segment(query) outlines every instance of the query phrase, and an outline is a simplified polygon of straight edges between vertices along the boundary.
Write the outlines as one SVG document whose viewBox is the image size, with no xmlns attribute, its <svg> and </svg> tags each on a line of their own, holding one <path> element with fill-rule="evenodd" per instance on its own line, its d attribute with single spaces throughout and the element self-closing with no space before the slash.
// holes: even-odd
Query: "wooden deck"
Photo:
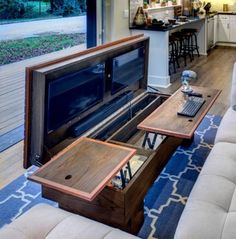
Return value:
<svg viewBox="0 0 236 239">
<path fill-rule="evenodd" d="M 6 65 L 0 66 L 0 136 L 10 131 L 23 124 L 24 124 L 24 111 L 25 89 L 25 67 L 28 66 L 33 65 L 64 56 L 83 50 L 87 47 L 83 44 L 78 46 L 73 47 L 63 50 L 41 56 L 32 58 L 15 63 L 10 64 Z M 20 142 L 7 150 L 1 153 L 0 154 L 0 189 L 9 183 L 24 172 L 23 165 L 23 142 Z"/>
<path fill-rule="evenodd" d="M 50 60 L 73 53 L 80 51 L 86 48 L 85 44 L 77 46 L 63 50 L 37 57 L 32 58 L 15 63 L 10 64 L 2 66 L 0 66 L 0 136 L 23 124 L 24 122 L 24 106 L 25 88 L 24 90 L 25 84 L 25 67 L 28 66 L 33 65 Z"/>
<path fill-rule="evenodd" d="M 39 62 L 45 61 L 65 55 L 79 51 L 86 47 L 83 45 L 74 48 L 30 59 L 17 63 L 15 63 L 0 67 L 0 135 L 24 123 L 24 82 L 25 76 L 24 72 L 25 66 L 36 64 Z M 190 83 L 200 86 L 222 89 L 222 93 L 213 106 L 210 113 L 215 114 L 223 115 L 229 104 L 231 81 L 233 67 L 233 63 L 236 62 L 236 48 L 227 48 L 219 47 L 211 52 L 208 57 L 204 57 L 196 58 L 192 64 L 187 66 L 190 69 L 197 72 L 198 76 L 198 80 Z M 24 172 L 23 166 L 23 159 L 22 155 L 23 149 L 23 143 L 21 142 L 0 154 L 0 189 L 20 175 Z M 180 74 L 176 74 L 177 80 L 167 89 L 159 89 L 162 91 L 168 93 L 172 93 L 180 87 Z M 181 72 L 184 69 L 180 69 Z"/>
</svg>

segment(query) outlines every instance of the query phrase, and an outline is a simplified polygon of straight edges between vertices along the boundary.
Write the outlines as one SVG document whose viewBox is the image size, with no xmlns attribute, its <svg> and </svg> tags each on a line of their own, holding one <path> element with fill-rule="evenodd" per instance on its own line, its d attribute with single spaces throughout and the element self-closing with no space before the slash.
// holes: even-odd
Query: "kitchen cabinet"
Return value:
<svg viewBox="0 0 236 239">
<path fill-rule="evenodd" d="M 236 42 L 236 15 L 231 15 L 229 21 L 229 36 L 230 42 Z"/>
<path fill-rule="evenodd" d="M 218 18 L 218 27 L 217 32 L 218 32 L 217 36 L 217 40 L 223 42 L 229 42 L 230 40 L 230 31 L 229 27 L 230 27 L 229 21 L 229 17 L 231 16 L 228 15 L 219 15 Z"/>
<path fill-rule="evenodd" d="M 207 20 L 207 47 L 208 51 L 212 46 L 213 48 L 214 42 L 214 17 L 209 17 Z"/>
</svg>

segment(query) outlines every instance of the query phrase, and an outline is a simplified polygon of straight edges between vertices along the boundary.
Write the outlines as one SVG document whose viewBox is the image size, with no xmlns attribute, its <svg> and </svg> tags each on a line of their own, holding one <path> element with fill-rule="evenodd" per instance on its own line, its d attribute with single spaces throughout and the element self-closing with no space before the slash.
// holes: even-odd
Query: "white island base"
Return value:
<svg viewBox="0 0 236 239">
<path fill-rule="evenodd" d="M 148 74 L 148 85 L 155 87 L 161 87 L 166 88 L 170 86 L 169 63 L 169 35 L 173 32 L 178 31 L 184 28 L 194 28 L 198 29 L 197 38 L 198 38 L 199 52 L 202 55 L 207 55 L 207 34 L 206 30 L 205 18 L 200 18 L 202 19 L 191 20 L 188 22 L 182 23 L 181 25 L 177 25 L 168 30 L 162 31 L 158 30 L 138 29 L 131 29 L 132 35 L 143 34 L 150 37 L 149 61 Z"/>
</svg>

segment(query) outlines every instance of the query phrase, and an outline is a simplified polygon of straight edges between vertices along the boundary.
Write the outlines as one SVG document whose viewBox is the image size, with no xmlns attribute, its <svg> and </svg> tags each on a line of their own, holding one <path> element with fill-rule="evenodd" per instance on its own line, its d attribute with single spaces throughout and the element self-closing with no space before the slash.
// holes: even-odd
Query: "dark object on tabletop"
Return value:
<svg viewBox="0 0 236 239">
<path fill-rule="evenodd" d="M 159 26 L 160 26 L 164 25 L 164 21 L 160 20 L 158 20 L 154 18 L 152 21 L 152 25 Z"/>
<path fill-rule="evenodd" d="M 209 1 L 204 7 L 204 9 L 206 12 L 207 15 L 210 11 L 211 5 L 211 4 Z"/>
<path fill-rule="evenodd" d="M 186 22 L 187 21 L 187 17 L 185 16 L 179 16 L 178 18 L 179 22 Z"/>
<path fill-rule="evenodd" d="M 168 19 L 168 22 L 173 25 L 176 23 L 176 19 Z"/>
</svg>

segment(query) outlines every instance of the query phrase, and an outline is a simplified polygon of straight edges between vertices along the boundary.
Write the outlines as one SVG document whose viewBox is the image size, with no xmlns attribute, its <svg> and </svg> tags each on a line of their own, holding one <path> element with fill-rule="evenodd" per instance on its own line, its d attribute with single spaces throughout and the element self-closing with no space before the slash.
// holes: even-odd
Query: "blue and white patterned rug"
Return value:
<svg viewBox="0 0 236 239">
<path fill-rule="evenodd" d="M 138 235 L 142 238 L 172 239 L 179 219 L 189 194 L 206 159 L 213 145 L 216 132 L 219 124 L 221 120 L 220 116 L 207 115 L 202 122 L 196 131 L 193 143 L 188 147 L 179 147 L 174 154 L 166 166 L 149 191 L 145 198 L 145 221 Z M 0 227 L 10 222 L 36 204 L 43 202 L 56 206 L 56 203 L 42 198 L 40 191 L 41 189 L 39 185 L 32 182 L 27 181 L 26 178 L 37 167 L 32 167 L 29 171 L 17 179 L 0 191 Z"/>
</svg>

